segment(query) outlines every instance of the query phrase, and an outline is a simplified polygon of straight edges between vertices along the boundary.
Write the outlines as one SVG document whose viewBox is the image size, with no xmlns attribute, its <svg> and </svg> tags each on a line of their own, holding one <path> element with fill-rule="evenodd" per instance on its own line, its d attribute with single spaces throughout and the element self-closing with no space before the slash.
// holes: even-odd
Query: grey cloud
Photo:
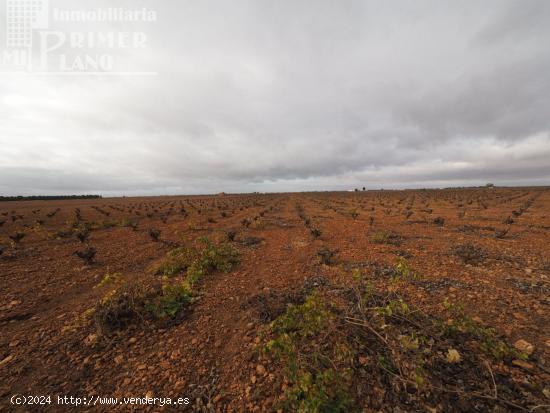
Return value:
<svg viewBox="0 0 550 413">
<path fill-rule="evenodd" d="M 97 2 L 102 5 L 156 8 L 160 21 L 140 28 L 150 33 L 151 46 L 133 62 L 158 71 L 155 77 L 0 77 L 0 192 L 8 194 L 94 191 L 111 194 L 199 193 L 216 191 L 342 189 L 362 183 L 388 187 L 463 184 L 486 180 L 505 183 L 547 183 L 550 121 L 550 52 L 548 48 L 550 7 L 546 1 L 439 2 L 319 1 L 314 7 L 307 1 L 177 2 L 164 1 Z M 59 0 L 59 6 L 90 8 L 90 2 Z"/>
</svg>

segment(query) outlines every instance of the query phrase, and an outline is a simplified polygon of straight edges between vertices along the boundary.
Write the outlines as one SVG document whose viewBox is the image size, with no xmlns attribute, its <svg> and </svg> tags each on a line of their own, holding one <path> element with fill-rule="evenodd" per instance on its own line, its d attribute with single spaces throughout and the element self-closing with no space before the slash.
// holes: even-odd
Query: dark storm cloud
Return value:
<svg viewBox="0 0 550 413">
<path fill-rule="evenodd" d="M 505 184 L 542 184 L 550 182 L 548 161 L 550 154 L 550 49 L 549 2 L 525 1 L 450 2 L 432 1 L 409 2 L 319 1 L 313 6 L 307 1 L 177 2 L 122 2 L 115 5 L 156 8 L 159 21 L 142 28 L 150 34 L 151 47 L 135 61 L 160 74 L 153 77 L 22 77 L 0 78 L 0 191 L 4 193 L 98 192 L 113 194 L 322 189 L 348 188 L 358 185 L 390 187 L 475 184 L 489 180 Z M 60 1 L 70 7 L 90 8 L 90 2 Z"/>
</svg>

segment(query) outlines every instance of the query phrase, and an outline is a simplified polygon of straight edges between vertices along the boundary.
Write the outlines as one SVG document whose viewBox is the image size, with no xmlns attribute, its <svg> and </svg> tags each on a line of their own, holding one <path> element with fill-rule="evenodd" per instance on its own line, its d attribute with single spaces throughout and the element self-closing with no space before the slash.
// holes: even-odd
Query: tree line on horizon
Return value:
<svg viewBox="0 0 550 413">
<path fill-rule="evenodd" d="M 38 200 L 65 200 L 86 199 L 99 199 L 103 197 L 100 195 L 54 195 L 50 196 L 44 195 L 36 195 L 34 196 L 0 196 L 0 202 L 13 201 Z"/>
</svg>

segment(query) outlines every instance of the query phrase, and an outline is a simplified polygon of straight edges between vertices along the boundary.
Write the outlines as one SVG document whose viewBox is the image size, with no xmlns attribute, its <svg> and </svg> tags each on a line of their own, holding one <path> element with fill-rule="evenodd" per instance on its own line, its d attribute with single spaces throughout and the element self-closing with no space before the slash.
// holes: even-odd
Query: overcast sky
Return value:
<svg viewBox="0 0 550 413">
<path fill-rule="evenodd" d="M 510 185 L 550 185 L 550 0 L 453 1 L 243 0 L 236 1 L 174 0 L 136 1 L 50 0 L 50 7 L 91 10 L 100 7 L 147 7 L 158 12 L 157 22 L 64 24 L 50 21 L 50 28 L 68 31 L 143 31 L 148 36 L 146 49 L 113 52 L 130 70 L 159 72 L 157 76 L 88 76 L 0 75 L 0 195 L 87 193 L 118 195 L 346 189 L 355 187 L 390 188 L 473 185 L 489 182 Z M 2 2 L 0 32 L 4 32 L 5 6 Z"/>
</svg>

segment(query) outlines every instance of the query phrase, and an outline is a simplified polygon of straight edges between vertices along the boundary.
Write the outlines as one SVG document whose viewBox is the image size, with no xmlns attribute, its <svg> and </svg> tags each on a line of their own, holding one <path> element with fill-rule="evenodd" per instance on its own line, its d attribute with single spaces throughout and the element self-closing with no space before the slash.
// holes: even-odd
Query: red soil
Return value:
<svg viewBox="0 0 550 413">
<path fill-rule="evenodd" d="M 437 315 L 444 298 L 463 303 L 468 314 L 503 335 L 511 345 L 520 338 L 534 345 L 536 358 L 530 375 L 541 383 L 548 382 L 550 342 L 550 190 L 534 188 L 479 189 L 430 191 L 399 191 L 195 197 L 130 198 L 89 200 L 9 202 L 0 204 L 0 247 L 5 247 L 0 259 L 0 411 L 18 410 L 9 401 L 13 394 L 35 395 L 114 396 L 201 397 L 212 402 L 214 411 L 269 411 L 283 392 L 277 384 L 283 372 L 268 364 L 266 374 L 255 374 L 258 362 L 255 349 L 262 323 L 255 308 L 245 305 L 252 298 L 267 291 L 289 291 L 300 288 L 307 277 L 323 276 L 335 283 L 342 283 L 342 267 L 368 265 L 394 265 L 399 256 L 405 256 L 412 267 L 423 275 L 423 283 L 403 286 L 402 294 L 429 313 Z M 93 322 L 76 322 L 106 291 L 95 287 L 106 273 L 120 272 L 129 280 L 138 280 L 171 249 L 168 242 L 154 242 L 147 233 L 150 228 L 160 229 L 162 240 L 187 245 L 202 235 L 214 240 L 224 240 L 227 229 L 238 231 L 234 243 L 240 252 L 241 263 L 231 272 L 210 274 L 200 283 L 201 299 L 192 305 L 188 315 L 174 325 L 134 325 L 110 337 L 97 337 Z M 76 207 L 85 222 L 121 221 L 129 217 L 137 223 L 137 230 L 119 226 L 92 230 L 88 243 L 97 250 L 96 262 L 88 266 L 72 253 L 83 246 L 74 236 L 55 233 L 69 231 L 68 221 L 74 220 Z M 487 252 L 482 263 L 467 264 L 451 251 L 458 245 L 470 243 Z M 320 265 L 317 252 L 322 245 L 337 251 L 337 265 Z M 399 235 L 402 244 L 373 243 L 373 236 L 383 229 Z M 316 239 L 300 217 L 296 206 L 300 204 L 313 226 L 322 232 Z M 247 237 L 262 237 L 262 243 L 249 246 L 240 242 Z M 127 406 L 89 408 L 102 411 L 129 410 Z M 20 231 L 26 236 L 16 245 L 8 237 Z M 69 411 L 71 407 L 51 406 L 49 411 Z M 243 218 L 251 220 L 260 219 L 248 227 L 242 225 Z M 521 366 L 510 369 L 510 376 L 522 373 Z M 262 396 L 254 395 L 255 388 L 264 388 Z M 436 217 L 443 218 L 442 224 L 433 223 Z M 35 411 L 26 406 L 19 411 Z M 183 205 L 188 215 L 179 211 Z M 52 217 L 46 215 L 60 208 Z"/>
</svg>

